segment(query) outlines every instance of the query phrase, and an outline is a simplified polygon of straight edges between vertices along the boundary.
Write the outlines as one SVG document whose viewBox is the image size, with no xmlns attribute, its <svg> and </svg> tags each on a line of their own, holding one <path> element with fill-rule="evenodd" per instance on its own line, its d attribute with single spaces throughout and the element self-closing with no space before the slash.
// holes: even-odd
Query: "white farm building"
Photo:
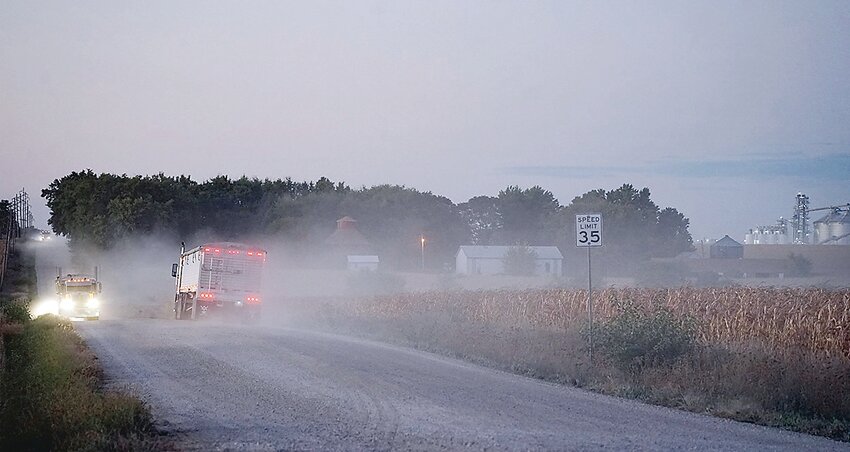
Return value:
<svg viewBox="0 0 850 452">
<path fill-rule="evenodd" d="M 505 255 L 512 246 L 460 246 L 456 256 L 456 274 L 474 274 L 489 275 L 505 273 L 504 265 Z M 533 251 L 536 257 L 535 262 L 535 275 L 540 276 L 552 275 L 561 276 L 563 271 L 563 257 L 557 246 L 527 246 L 529 250 Z"/>
<path fill-rule="evenodd" d="M 375 255 L 347 255 L 347 268 L 351 271 L 377 271 L 379 266 L 379 257 Z"/>
</svg>

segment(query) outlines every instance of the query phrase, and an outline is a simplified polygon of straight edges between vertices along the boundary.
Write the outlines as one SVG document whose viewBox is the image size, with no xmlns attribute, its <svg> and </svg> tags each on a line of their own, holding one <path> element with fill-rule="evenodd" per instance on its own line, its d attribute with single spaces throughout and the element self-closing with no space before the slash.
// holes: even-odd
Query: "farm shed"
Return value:
<svg viewBox="0 0 850 452">
<path fill-rule="evenodd" d="M 351 271 L 377 271 L 379 266 L 379 257 L 376 255 L 349 255 L 347 258 L 347 269 Z"/>
<path fill-rule="evenodd" d="M 501 274 L 505 272 L 504 263 L 506 253 L 513 247 L 509 246 L 460 246 L 456 256 L 456 274 L 482 274 L 486 275 Z M 527 248 L 535 253 L 535 275 L 540 276 L 552 275 L 559 276 L 563 274 L 563 257 L 557 246 L 528 246 Z"/>
<path fill-rule="evenodd" d="M 743 258 L 744 250 L 744 246 L 727 235 L 710 246 L 710 258 L 715 259 L 739 259 Z"/>
</svg>

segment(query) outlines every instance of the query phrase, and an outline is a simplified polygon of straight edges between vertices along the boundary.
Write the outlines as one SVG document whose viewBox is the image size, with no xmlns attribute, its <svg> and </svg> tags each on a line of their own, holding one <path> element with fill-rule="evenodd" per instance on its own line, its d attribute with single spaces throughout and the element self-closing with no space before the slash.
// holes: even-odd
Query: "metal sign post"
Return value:
<svg viewBox="0 0 850 452">
<path fill-rule="evenodd" d="M 589 345 L 588 343 L 589 358 L 592 364 L 593 354 L 593 330 L 592 295 L 591 259 L 591 247 L 587 247 L 588 280 L 587 299 L 588 330 L 588 337 Z"/>
<path fill-rule="evenodd" d="M 576 217 L 576 247 L 585 247 L 587 251 L 588 279 L 588 292 L 587 305 L 588 325 L 589 357 L 592 363 L 593 355 L 593 328 L 592 295 L 591 251 L 591 248 L 603 246 L 603 223 L 601 214 L 578 214 Z"/>
</svg>

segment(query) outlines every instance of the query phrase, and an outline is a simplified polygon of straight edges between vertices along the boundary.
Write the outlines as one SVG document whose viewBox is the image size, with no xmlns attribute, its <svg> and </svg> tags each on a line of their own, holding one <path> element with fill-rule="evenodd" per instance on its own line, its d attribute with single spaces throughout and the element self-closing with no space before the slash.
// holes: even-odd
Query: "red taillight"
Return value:
<svg viewBox="0 0 850 452">
<path fill-rule="evenodd" d="M 204 250 L 205 252 L 209 252 L 212 250 L 209 248 L 205 248 Z"/>
<path fill-rule="evenodd" d="M 248 256 L 253 256 L 254 254 L 253 252 L 249 251 L 247 253 Z"/>
<path fill-rule="evenodd" d="M 215 251 L 214 249 L 215 253 L 219 253 L 222 251 L 219 249 L 215 249 Z"/>
<path fill-rule="evenodd" d="M 214 298 L 214 295 L 211 293 L 201 293 L 198 297 L 205 300 L 209 300 Z"/>
<path fill-rule="evenodd" d="M 252 304 L 257 304 L 261 303 L 259 296 L 247 296 L 246 299 L 247 303 Z"/>
</svg>

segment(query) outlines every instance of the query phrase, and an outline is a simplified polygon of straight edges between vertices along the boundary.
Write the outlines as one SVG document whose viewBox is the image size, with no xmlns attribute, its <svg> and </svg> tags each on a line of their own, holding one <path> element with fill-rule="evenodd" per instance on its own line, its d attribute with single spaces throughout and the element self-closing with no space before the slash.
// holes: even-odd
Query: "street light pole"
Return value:
<svg viewBox="0 0 850 452">
<path fill-rule="evenodd" d="M 420 235 L 421 253 L 421 269 L 424 273 L 425 268 L 425 264 L 424 251 L 425 243 L 426 241 L 424 235 Z"/>
</svg>

